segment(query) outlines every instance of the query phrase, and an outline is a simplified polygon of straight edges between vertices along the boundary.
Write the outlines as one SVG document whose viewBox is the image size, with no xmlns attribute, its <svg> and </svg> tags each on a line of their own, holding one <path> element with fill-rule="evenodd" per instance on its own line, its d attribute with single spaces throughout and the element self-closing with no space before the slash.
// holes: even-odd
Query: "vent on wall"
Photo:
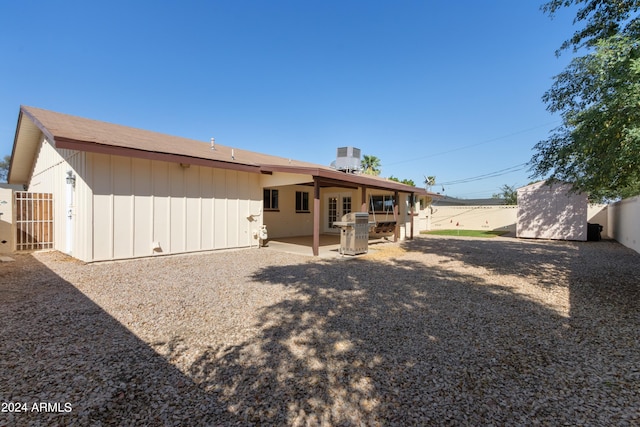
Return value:
<svg viewBox="0 0 640 427">
<path fill-rule="evenodd" d="M 360 155 L 361 157 L 361 151 L 359 148 L 351 147 L 341 147 L 337 149 L 337 157 L 335 162 L 335 166 L 337 170 L 349 172 L 356 172 L 360 170 L 361 164 Z"/>
</svg>

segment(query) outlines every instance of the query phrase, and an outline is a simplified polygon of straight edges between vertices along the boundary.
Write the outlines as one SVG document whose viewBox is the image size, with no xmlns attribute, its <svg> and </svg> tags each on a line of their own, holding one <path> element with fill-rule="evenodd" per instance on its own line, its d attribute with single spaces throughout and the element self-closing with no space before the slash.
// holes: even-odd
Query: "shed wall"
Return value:
<svg viewBox="0 0 640 427">
<path fill-rule="evenodd" d="M 518 189 L 518 214 L 516 232 L 519 238 L 536 238 L 560 240 L 566 240 L 587 241 L 587 207 L 588 203 L 586 194 L 575 194 L 570 192 L 570 185 L 562 184 L 550 186 L 540 183 Z"/>
</svg>

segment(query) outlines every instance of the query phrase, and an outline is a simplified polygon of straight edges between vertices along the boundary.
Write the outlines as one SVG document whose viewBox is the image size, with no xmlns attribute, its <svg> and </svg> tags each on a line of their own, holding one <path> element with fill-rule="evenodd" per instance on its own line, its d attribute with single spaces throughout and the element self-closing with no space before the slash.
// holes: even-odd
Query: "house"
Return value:
<svg viewBox="0 0 640 427">
<path fill-rule="evenodd" d="M 395 223 L 394 239 L 412 238 L 418 230 L 415 220 L 433 195 L 425 190 L 377 177 L 345 172 L 326 166 L 290 159 L 209 143 L 73 116 L 22 105 L 19 114 L 8 179 L 9 183 L 25 185 L 25 207 L 46 205 L 40 211 L 52 210 L 48 223 L 27 228 L 18 225 L 18 241 L 23 235 L 28 243 L 27 248 L 38 247 L 42 229 L 48 233 L 51 247 L 87 262 L 211 250 L 259 246 L 261 226 L 266 226 L 270 239 L 289 236 L 313 236 L 312 253 L 317 256 L 320 233 L 338 233 L 333 223 L 350 211 L 372 211 L 371 215 L 390 215 L 389 210 L 377 212 L 375 206 L 387 206 L 391 200 Z"/>
<path fill-rule="evenodd" d="M 576 193 L 571 191 L 571 185 L 566 183 L 555 183 L 548 185 L 543 181 L 517 189 L 518 205 L 518 210 L 516 232 L 516 236 L 520 238 L 536 238 L 558 240 L 568 240 L 587 241 L 588 201 L 587 195 L 583 193 Z"/>
<path fill-rule="evenodd" d="M 434 199 L 433 206 L 495 206 L 506 205 L 505 200 L 500 198 L 467 199 L 451 197 L 442 195 L 438 199 Z"/>
</svg>

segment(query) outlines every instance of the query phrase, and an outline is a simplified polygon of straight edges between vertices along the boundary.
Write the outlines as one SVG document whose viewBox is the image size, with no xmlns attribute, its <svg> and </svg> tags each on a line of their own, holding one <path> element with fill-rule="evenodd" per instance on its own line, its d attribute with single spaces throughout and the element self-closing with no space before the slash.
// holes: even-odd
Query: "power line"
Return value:
<svg viewBox="0 0 640 427">
<path fill-rule="evenodd" d="M 469 196 L 474 196 L 480 194 L 488 194 L 492 195 L 497 193 L 501 191 L 503 187 L 494 187 L 490 189 L 488 189 L 480 190 L 472 192 L 460 193 L 456 193 L 456 197 L 462 197 L 466 198 Z M 512 185 L 511 187 L 515 189 L 517 189 L 527 184 L 524 184 L 519 182 L 517 183 Z"/>
<path fill-rule="evenodd" d="M 496 171 L 485 174 L 467 178 L 445 182 L 440 183 L 436 183 L 436 185 L 453 185 L 472 182 L 496 177 L 519 171 L 525 168 L 527 163 L 523 163 Z"/>
<path fill-rule="evenodd" d="M 550 122 L 530 128 L 523 130 L 517 131 L 510 134 L 494 138 L 477 143 L 472 144 L 448 150 L 440 152 L 418 157 L 413 157 L 409 159 L 391 163 L 385 164 L 385 166 L 390 166 L 409 162 L 413 161 L 420 160 L 459 151 L 466 149 L 475 147 L 497 141 L 503 139 L 509 138 L 514 136 L 554 124 L 559 122 L 557 119 L 556 121 Z"/>
</svg>

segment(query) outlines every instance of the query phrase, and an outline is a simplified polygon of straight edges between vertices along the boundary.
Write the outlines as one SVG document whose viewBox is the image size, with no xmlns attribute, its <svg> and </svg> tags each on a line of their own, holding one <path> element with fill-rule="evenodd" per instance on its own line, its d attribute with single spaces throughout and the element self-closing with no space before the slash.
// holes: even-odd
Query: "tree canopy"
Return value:
<svg viewBox="0 0 640 427">
<path fill-rule="evenodd" d="M 11 156 L 7 155 L 5 155 L 3 160 L 0 161 L 0 182 L 7 182 L 8 177 L 8 173 L 10 164 Z"/>
<path fill-rule="evenodd" d="M 606 39 L 618 34 L 633 35 L 640 31 L 637 13 L 640 7 L 640 0 L 550 0 L 542 6 L 542 10 L 552 18 L 558 10 L 575 5 L 582 5 L 577 11 L 573 23 L 576 24 L 584 22 L 584 26 L 575 32 L 572 37 L 565 41 L 557 52 L 558 55 L 561 51 L 572 47 L 576 52 L 579 48 L 594 46 L 597 41 Z"/>
<path fill-rule="evenodd" d="M 492 198 L 497 199 L 503 199 L 506 205 L 517 205 L 517 189 L 513 186 L 505 184 L 500 188 L 500 192 L 492 195 Z"/>
<path fill-rule="evenodd" d="M 593 201 L 633 196 L 640 193 L 640 41 L 637 22 L 637 13 L 640 1 L 598 0 L 554 0 L 546 4 L 542 9 L 552 14 L 560 7 L 581 3 L 587 3 L 578 13 L 575 22 L 586 21 L 586 26 L 563 44 L 563 48 L 569 46 L 589 48 L 585 55 L 574 58 L 564 71 L 556 77 L 552 86 L 542 97 L 549 111 L 561 114 L 563 124 L 554 130 L 549 138 L 540 142 L 534 147 L 536 151 L 531 161 L 533 176 L 571 182 L 575 190 L 587 192 Z"/>
<path fill-rule="evenodd" d="M 436 176 L 425 176 L 424 183 L 425 187 L 427 191 L 431 192 L 432 187 L 436 184 Z"/>
<path fill-rule="evenodd" d="M 409 179 L 402 179 L 402 180 L 398 178 L 393 176 L 389 176 L 388 178 L 389 180 L 416 187 L 415 186 L 415 182 L 413 180 Z"/>
</svg>

